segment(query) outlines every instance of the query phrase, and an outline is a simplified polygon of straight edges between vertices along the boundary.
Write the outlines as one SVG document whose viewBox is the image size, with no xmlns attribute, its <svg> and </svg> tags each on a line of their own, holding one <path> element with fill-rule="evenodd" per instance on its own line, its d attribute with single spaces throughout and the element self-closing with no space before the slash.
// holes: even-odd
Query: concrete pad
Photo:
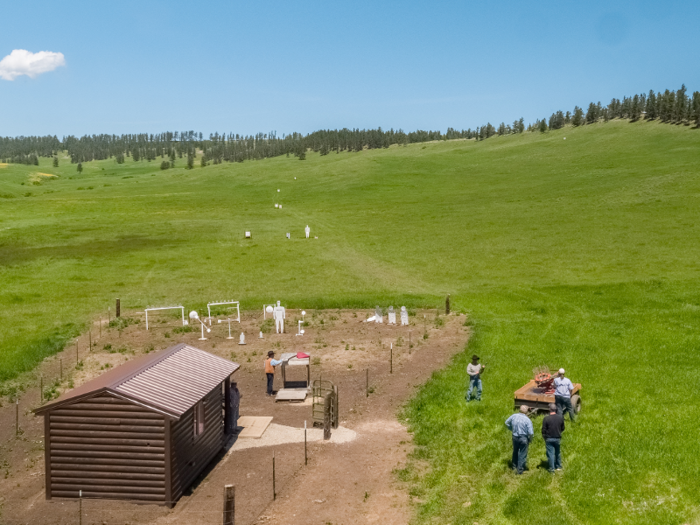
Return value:
<svg viewBox="0 0 700 525">
<path fill-rule="evenodd" d="M 252 448 L 271 446 L 278 446 L 288 444 L 304 442 L 304 428 L 291 427 L 272 423 L 266 433 L 261 439 L 251 440 L 236 440 L 228 452 L 227 457 L 236 451 Z M 332 430 L 331 439 L 327 441 L 323 441 L 323 429 L 317 428 L 307 428 L 307 441 L 334 444 L 340 444 L 347 443 L 356 439 L 357 435 L 355 431 L 341 426 Z"/>
<path fill-rule="evenodd" d="M 238 418 L 238 427 L 244 427 L 243 430 L 238 433 L 238 438 L 261 438 L 263 434 L 270 424 L 273 418 L 265 416 L 264 417 L 244 416 Z"/>
<path fill-rule="evenodd" d="M 283 389 L 279 390 L 276 396 L 275 401 L 304 401 L 308 395 L 308 391 L 305 387 L 304 389 Z"/>
</svg>

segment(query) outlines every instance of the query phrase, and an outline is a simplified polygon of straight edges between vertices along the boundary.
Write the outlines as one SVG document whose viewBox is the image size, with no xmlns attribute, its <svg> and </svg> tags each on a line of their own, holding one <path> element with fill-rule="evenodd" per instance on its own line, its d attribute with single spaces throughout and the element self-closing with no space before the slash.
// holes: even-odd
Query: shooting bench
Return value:
<svg viewBox="0 0 700 525">
<path fill-rule="evenodd" d="M 283 388 L 279 390 L 276 396 L 275 401 L 303 402 L 306 398 L 309 390 L 310 382 L 310 357 L 301 359 L 297 358 L 295 353 L 282 353 L 281 358 L 282 362 L 281 367 Z M 306 380 L 292 380 L 288 379 L 289 372 L 286 367 L 306 367 Z"/>
</svg>

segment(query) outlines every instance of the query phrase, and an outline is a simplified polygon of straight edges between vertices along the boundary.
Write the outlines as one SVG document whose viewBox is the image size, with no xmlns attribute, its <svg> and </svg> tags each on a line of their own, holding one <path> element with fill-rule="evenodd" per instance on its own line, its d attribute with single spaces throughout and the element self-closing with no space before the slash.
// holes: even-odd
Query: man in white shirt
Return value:
<svg viewBox="0 0 700 525">
<path fill-rule="evenodd" d="M 575 416 L 571 401 L 571 395 L 574 388 L 572 383 L 569 379 L 565 377 L 565 369 L 559 368 L 558 376 L 554 378 L 555 392 L 555 402 L 558 414 L 563 418 L 566 412 L 568 412 L 571 422 L 575 421 Z"/>
<path fill-rule="evenodd" d="M 472 362 L 467 365 L 467 373 L 469 376 L 469 387 L 466 396 L 466 400 L 467 402 L 471 401 L 471 396 L 472 392 L 476 387 L 476 400 L 480 402 L 482 391 L 482 383 L 479 375 L 485 370 L 485 366 L 478 363 L 480 358 L 476 355 L 473 355 Z"/>
</svg>

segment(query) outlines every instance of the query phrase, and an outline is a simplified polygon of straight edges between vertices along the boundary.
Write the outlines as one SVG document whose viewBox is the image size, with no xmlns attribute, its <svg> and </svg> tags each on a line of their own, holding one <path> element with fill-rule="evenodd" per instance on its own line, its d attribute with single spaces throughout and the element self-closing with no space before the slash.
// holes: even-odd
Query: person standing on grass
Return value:
<svg viewBox="0 0 700 525">
<path fill-rule="evenodd" d="M 527 467 L 527 458 L 529 445 L 534 435 L 532 422 L 527 415 L 529 407 L 521 404 L 519 413 L 513 414 L 506 420 L 505 424 L 512 433 L 513 454 L 512 455 L 512 464 L 511 468 L 516 471 L 520 476 Z"/>
<path fill-rule="evenodd" d="M 569 379 L 565 377 L 565 370 L 561 367 L 558 372 L 558 376 L 554 378 L 555 392 L 555 402 L 558 414 L 563 417 L 565 412 L 569 413 L 570 421 L 575 422 L 575 416 L 571 401 L 571 396 L 574 388 L 572 383 Z"/>
<path fill-rule="evenodd" d="M 275 355 L 274 351 L 268 351 L 268 357 L 265 361 L 264 367 L 267 378 L 267 395 L 271 397 L 274 393 L 273 389 L 274 379 L 275 367 L 281 364 L 284 360 L 274 360 Z"/>
<path fill-rule="evenodd" d="M 542 434 L 546 447 L 546 453 L 549 465 L 549 472 L 553 473 L 557 470 L 562 470 L 561 449 L 560 451 L 561 435 L 565 429 L 565 425 L 563 416 L 559 415 L 556 404 L 549 404 L 549 415 L 543 419 L 542 428 Z"/>
<path fill-rule="evenodd" d="M 481 402 L 482 386 L 480 375 L 485 369 L 485 365 L 478 364 L 480 358 L 476 355 L 472 355 L 472 362 L 467 365 L 467 373 L 469 376 L 469 387 L 466 396 L 466 400 L 467 402 L 471 401 L 471 395 L 473 390 L 476 389 L 476 400 Z"/>
</svg>

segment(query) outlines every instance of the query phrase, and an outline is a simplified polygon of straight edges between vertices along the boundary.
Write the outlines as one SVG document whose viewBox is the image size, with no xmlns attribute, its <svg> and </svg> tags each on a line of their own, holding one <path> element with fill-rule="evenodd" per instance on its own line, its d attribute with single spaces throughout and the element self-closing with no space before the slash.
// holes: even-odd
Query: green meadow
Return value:
<svg viewBox="0 0 700 525">
<path fill-rule="evenodd" d="M 466 313 L 474 334 L 466 350 L 422 387 L 404 410 L 417 446 L 407 468 L 396 473 L 413 496 L 416 523 L 493 524 L 698 524 L 700 499 L 700 396 L 696 393 L 700 380 L 700 130 L 651 122 L 611 122 L 577 128 L 492 138 L 482 142 L 448 141 L 360 152 L 271 159 L 184 169 L 184 158 L 172 169 L 160 171 L 159 162 L 87 162 L 81 175 L 62 155 L 58 169 L 42 158 L 40 166 L 0 166 L 0 381 L 7 382 L 64 346 L 119 297 L 125 309 L 178 304 L 201 310 L 212 299 L 238 299 L 247 310 L 279 299 L 291 307 L 319 308 L 388 306 L 441 307 L 448 292 L 455 310 Z M 527 474 L 516 478 L 508 468 L 511 440 L 502 422 L 512 413 L 513 392 L 529 380 L 534 366 L 565 367 L 572 380 L 582 383 L 583 409 L 577 423 L 567 426 L 562 445 L 565 471 L 552 476 L 540 465 L 545 458 L 538 418 Z M 483 402 L 465 405 L 465 368 L 470 354 L 478 353 L 486 364 Z M 303 239 L 305 225 L 310 225 L 312 239 Z M 243 240 L 244 230 L 252 231 L 253 240 Z"/>
</svg>

